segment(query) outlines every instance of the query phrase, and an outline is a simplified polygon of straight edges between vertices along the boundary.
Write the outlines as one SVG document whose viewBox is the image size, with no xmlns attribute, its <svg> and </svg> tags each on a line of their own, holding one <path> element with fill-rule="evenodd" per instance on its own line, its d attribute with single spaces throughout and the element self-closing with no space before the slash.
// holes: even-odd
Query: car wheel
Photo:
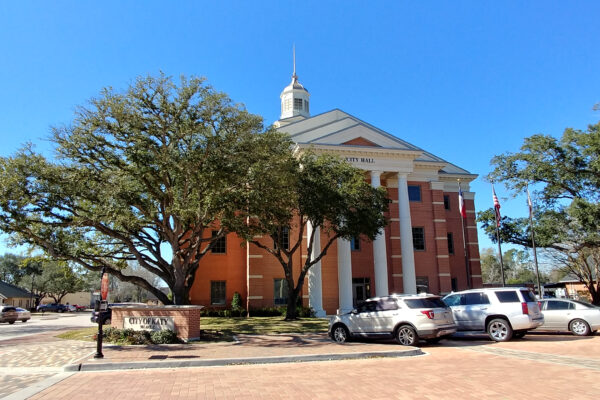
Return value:
<svg viewBox="0 0 600 400">
<path fill-rule="evenodd" d="M 514 332 L 513 333 L 513 338 L 520 339 L 524 337 L 526 335 L 527 331 L 516 331 Z"/>
<path fill-rule="evenodd" d="M 590 328 L 589 326 L 584 320 L 580 319 L 576 319 L 571 322 L 569 326 L 570 330 L 574 335 L 581 336 L 586 336 L 590 334 Z"/>
<path fill-rule="evenodd" d="M 341 325 L 337 325 L 333 328 L 332 333 L 332 338 L 335 342 L 340 343 L 344 343 L 348 341 L 349 335 L 348 329 L 345 326 Z"/>
<path fill-rule="evenodd" d="M 396 341 L 400 344 L 406 346 L 414 346 L 418 341 L 418 335 L 412 327 L 407 325 L 404 325 L 399 327 L 396 333 Z"/>
<path fill-rule="evenodd" d="M 23 323 L 27 322 L 27 319 L 23 319 L 22 321 Z"/>
<path fill-rule="evenodd" d="M 513 331 L 510 325 L 507 320 L 501 318 L 490 320 L 487 326 L 487 332 L 490 338 L 495 341 L 500 342 L 509 341 L 513 335 Z"/>
<path fill-rule="evenodd" d="M 9 324 L 13 324 L 16 322 L 14 321 L 9 321 L 8 320 Z"/>
</svg>

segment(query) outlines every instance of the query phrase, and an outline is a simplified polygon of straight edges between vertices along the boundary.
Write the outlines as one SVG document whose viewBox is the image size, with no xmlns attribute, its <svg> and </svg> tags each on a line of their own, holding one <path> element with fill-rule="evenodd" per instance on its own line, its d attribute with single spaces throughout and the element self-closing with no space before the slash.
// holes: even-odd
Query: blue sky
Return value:
<svg viewBox="0 0 600 400">
<path fill-rule="evenodd" d="M 124 89 L 136 76 L 159 73 L 205 76 L 211 84 L 271 123 L 279 117 L 279 93 L 289 83 L 292 70 L 291 47 L 296 44 L 298 78 L 311 93 L 311 111 L 314 115 L 337 107 L 436 155 L 481 176 L 471 187 L 476 193 L 476 210 L 492 207 L 491 187 L 481 179 L 490 171 L 489 160 L 496 154 L 517 150 L 526 136 L 538 133 L 559 136 L 567 126 L 582 129 L 600 119 L 600 113 L 592 111 L 592 106 L 600 101 L 600 52 L 598 48 L 600 3 L 596 1 L 454 1 L 450 2 L 274 1 L 103 1 L 0 1 L 0 123 L 1 156 L 12 155 L 25 141 L 33 141 L 39 150 L 51 155 L 47 138 L 51 126 L 70 122 L 75 108 L 107 86 Z M 523 198 L 514 199 L 500 186 L 496 188 L 505 215 L 524 216 L 527 209 Z M 493 246 L 480 230 L 480 247 Z M 7 250 L 0 243 L 0 253 Z"/>
</svg>

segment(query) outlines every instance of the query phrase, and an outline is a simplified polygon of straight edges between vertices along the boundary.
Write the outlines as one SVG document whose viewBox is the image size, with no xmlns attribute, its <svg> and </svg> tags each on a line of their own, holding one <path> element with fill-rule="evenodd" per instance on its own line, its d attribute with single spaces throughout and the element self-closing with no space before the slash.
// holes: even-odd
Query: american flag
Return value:
<svg viewBox="0 0 600 400">
<path fill-rule="evenodd" d="M 492 183 L 493 197 L 493 198 L 495 213 L 497 225 L 499 228 L 501 219 L 500 209 L 501 207 L 498 198 L 497 198 L 493 184 Z"/>
</svg>

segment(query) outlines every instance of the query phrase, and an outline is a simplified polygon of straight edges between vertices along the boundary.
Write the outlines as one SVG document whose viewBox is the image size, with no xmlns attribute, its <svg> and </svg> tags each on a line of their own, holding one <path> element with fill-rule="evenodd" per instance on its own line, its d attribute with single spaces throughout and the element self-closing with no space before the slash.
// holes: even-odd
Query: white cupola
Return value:
<svg viewBox="0 0 600 400">
<path fill-rule="evenodd" d="M 281 113 L 280 120 L 299 116 L 307 118 L 310 117 L 309 106 L 309 99 L 310 95 L 303 85 L 298 82 L 298 78 L 296 74 L 295 52 L 295 48 L 294 46 L 293 55 L 293 71 L 292 80 L 290 84 L 284 88 L 280 95 L 281 103 Z"/>
</svg>

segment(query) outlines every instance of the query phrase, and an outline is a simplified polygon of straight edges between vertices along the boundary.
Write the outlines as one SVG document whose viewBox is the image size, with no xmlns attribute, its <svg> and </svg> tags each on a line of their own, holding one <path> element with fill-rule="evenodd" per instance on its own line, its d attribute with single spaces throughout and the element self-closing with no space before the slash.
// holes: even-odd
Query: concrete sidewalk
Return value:
<svg viewBox="0 0 600 400">
<path fill-rule="evenodd" d="M 64 370 L 68 372 L 137 369 L 194 367 L 251 364 L 265 364 L 289 362 L 317 361 L 385 357 L 400 357 L 422 355 L 421 349 L 414 347 L 405 347 L 392 342 L 353 342 L 342 344 L 335 343 L 324 334 L 281 334 L 277 335 L 238 335 L 235 342 L 199 342 L 175 345 L 125 346 L 104 345 L 102 359 L 95 359 L 91 356 L 79 361 L 78 363 L 65 366 Z"/>
</svg>

